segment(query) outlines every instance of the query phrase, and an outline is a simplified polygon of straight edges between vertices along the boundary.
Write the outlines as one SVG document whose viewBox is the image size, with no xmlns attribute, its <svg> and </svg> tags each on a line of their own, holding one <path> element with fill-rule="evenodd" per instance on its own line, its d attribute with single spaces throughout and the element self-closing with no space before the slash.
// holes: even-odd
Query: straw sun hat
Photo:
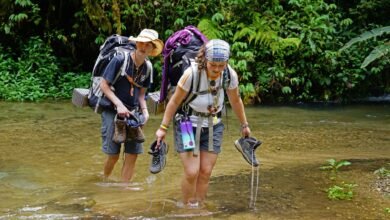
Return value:
<svg viewBox="0 0 390 220">
<path fill-rule="evenodd" d="M 158 38 L 158 34 L 155 30 L 151 29 L 143 29 L 139 34 L 137 37 L 129 37 L 129 40 L 139 42 L 151 42 L 153 43 L 155 47 L 151 52 L 149 55 L 152 56 L 157 56 L 161 53 L 164 46 L 164 43 L 159 39 Z"/>
</svg>

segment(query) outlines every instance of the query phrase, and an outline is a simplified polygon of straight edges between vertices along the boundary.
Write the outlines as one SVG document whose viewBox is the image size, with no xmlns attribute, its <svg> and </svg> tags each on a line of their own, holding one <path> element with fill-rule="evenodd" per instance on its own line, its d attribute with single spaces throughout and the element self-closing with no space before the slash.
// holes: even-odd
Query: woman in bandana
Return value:
<svg viewBox="0 0 390 220">
<path fill-rule="evenodd" d="M 196 60 L 196 67 L 190 67 L 186 69 L 179 81 L 176 90 L 167 105 L 162 122 L 159 128 L 156 132 L 157 140 L 157 148 L 164 141 L 171 119 L 175 117 L 175 137 L 176 149 L 180 156 L 184 169 L 184 173 L 181 185 L 183 200 L 183 204 L 190 207 L 197 207 L 205 200 L 208 189 L 210 177 L 217 160 L 218 155 L 221 151 L 221 147 L 224 128 L 224 125 L 221 119 L 221 112 L 224 105 L 224 90 L 225 90 L 232 108 L 241 124 L 242 137 L 246 137 L 250 135 L 250 130 L 248 126 L 243 103 L 239 94 L 237 73 L 228 65 L 230 53 L 230 45 L 224 41 L 217 38 L 206 43 L 200 50 Z M 193 88 L 192 84 L 195 79 L 199 81 L 199 89 L 194 99 L 184 106 L 181 105 Z M 223 74 L 231 74 L 227 77 Z"/>
</svg>

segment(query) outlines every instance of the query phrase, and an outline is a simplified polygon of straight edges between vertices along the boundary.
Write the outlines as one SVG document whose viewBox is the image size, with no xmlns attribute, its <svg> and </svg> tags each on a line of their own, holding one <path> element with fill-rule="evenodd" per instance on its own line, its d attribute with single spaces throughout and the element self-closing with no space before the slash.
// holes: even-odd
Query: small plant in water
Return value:
<svg viewBox="0 0 390 220">
<path fill-rule="evenodd" d="M 335 185 L 331 187 L 327 190 L 328 196 L 329 199 L 334 200 L 350 200 L 352 199 L 354 194 L 353 189 L 353 188 L 357 186 L 357 184 L 350 184 L 342 183 L 342 184 L 340 187 L 339 185 Z"/>
<path fill-rule="evenodd" d="M 337 161 L 334 159 L 329 159 L 328 161 L 327 159 L 328 165 L 321 166 L 320 169 L 325 170 L 329 170 L 333 172 L 333 173 L 337 173 L 340 168 L 344 166 L 348 166 L 351 165 L 351 162 L 347 161 L 342 161 L 344 160 L 338 161 Z"/>
<path fill-rule="evenodd" d="M 382 167 L 374 171 L 374 174 L 378 175 L 380 179 L 381 178 L 389 178 L 390 176 L 390 170 L 384 167 Z"/>
</svg>

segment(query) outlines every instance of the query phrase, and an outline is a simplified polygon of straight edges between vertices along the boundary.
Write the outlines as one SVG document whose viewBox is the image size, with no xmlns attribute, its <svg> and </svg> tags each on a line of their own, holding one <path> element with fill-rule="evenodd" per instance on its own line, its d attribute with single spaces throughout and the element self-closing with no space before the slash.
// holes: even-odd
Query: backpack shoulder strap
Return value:
<svg viewBox="0 0 390 220">
<path fill-rule="evenodd" d="M 124 58 L 122 65 L 115 78 L 112 84 L 113 84 L 117 81 L 120 76 L 125 76 L 126 74 L 126 70 L 128 66 L 129 62 L 130 55 L 130 51 L 122 50 L 117 52 L 118 56 L 119 54 L 125 57 Z"/>
<path fill-rule="evenodd" d="M 228 64 L 226 68 L 224 69 L 223 74 L 223 85 L 222 85 L 224 90 L 228 89 L 231 82 L 231 74 L 232 70 L 230 69 L 232 69 L 230 65 Z"/>
<path fill-rule="evenodd" d="M 198 64 L 195 62 L 191 62 L 192 76 L 192 82 L 189 93 L 188 94 L 183 103 L 183 105 L 186 105 L 193 100 L 196 96 L 199 89 L 200 75 L 198 71 Z"/>
<path fill-rule="evenodd" d="M 112 84 L 113 84 L 118 80 L 120 76 L 125 76 L 126 74 L 126 69 L 128 68 L 131 51 L 129 50 L 120 50 L 116 53 L 120 54 L 124 56 L 124 60 L 122 65 Z M 153 83 L 153 69 L 152 64 L 149 59 L 146 59 L 145 61 L 147 68 L 146 76 L 145 78 L 149 77 L 150 74 L 151 78 L 150 76 L 150 82 Z"/>
<path fill-rule="evenodd" d="M 148 59 L 145 60 L 147 68 L 147 72 L 146 79 L 150 74 L 150 83 L 153 83 L 153 67 L 151 61 Z"/>
</svg>

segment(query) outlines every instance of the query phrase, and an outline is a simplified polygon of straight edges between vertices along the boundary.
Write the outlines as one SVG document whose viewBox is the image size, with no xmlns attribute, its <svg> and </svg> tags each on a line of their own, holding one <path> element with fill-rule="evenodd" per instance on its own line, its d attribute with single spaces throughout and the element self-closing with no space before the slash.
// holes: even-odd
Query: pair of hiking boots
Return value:
<svg viewBox="0 0 390 220">
<path fill-rule="evenodd" d="M 262 142 L 253 137 L 242 137 L 234 142 L 236 149 L 241 153 L 243 157 L 251 166 L 255 167 L 259 166 L 259 162 L 256 158 L 255 151 L 262 143 Z M 164 168 L 166 164 L 166 155 L 168 151 L 168 146 L 165 142 L 161 141 L 159 149 L 157 146 L 157 140 L 151 144 L 150 149 L 148 153 L 152 155 L 152 158 L 150 166 L 150 172 L 154 174 L 161 172 Z"/>
<path fill-rule="evenodd" d="M 120 118 L 116 115 L 114 119 L 114 130 L 113 141 L 116 143 L 122 143 L 130 141 L 134 141 L 138 143 L 142 143 L 145 141 L 145 137 L 143 132 L 141 126 L 143 123 L 141 121 L 142 119 L 138 116 L 139 117 L 132 115 L 129 119 L 125 118 Z"/>
<path fill-rule="evenodd" d="M 259 163 L 257 159 L 256 158 L 255 152 L 256 148 L 260 146 L 262 143 L 262 142 L 253 137 L 241 137 L 241 138 L 235 141 L 234 144 L 237 150 L 241 153 L 243 157 L 251 166 L 255 167 L 259 166 Z"/>
</svg>

